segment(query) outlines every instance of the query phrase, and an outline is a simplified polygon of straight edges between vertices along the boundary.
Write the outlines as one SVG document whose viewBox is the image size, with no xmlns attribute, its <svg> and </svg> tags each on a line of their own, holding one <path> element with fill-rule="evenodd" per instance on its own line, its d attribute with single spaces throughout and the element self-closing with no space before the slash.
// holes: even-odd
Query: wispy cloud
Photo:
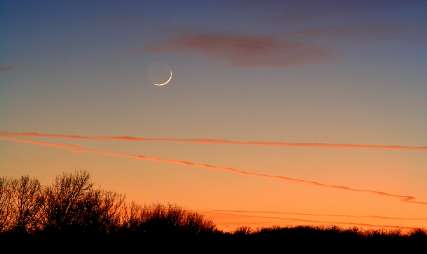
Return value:
<svg viewBox="0 0 427 254">
<path fill-rule="evenodd" d="M 322 1 L 278 0 L 243 0 L 222 2 L 224 8 L 233 9 L 240 13 L 244 13 L 243 18 L 248 17 L 252 20 L 260 20 L 256 25 L 269 27 L 265 31 L 275 30 L 274 35 L 261 35 L 253 33 L 239 34 L 239 32 L 209 32 L 192 28 L 184 28 L 184 31 L 159 42 L 150 44 L 144 49 L 151 52 L 193 53 L 241 67 L 285 67 L 324 62 L 335 59 L 340 51 L 330 43 L 323 45 L 321 39 L 336 40 L 340 39 L 385 40 L 396 38 L 419 37 L 425 30 L 424 26 L 405 23 L 404 19 L 383 19 L 380 24 L 374 15 L 407 7 L 426 7 L 426 2 L 418 0 L 409 1 L 397 0 L 382 0 L 372 1 L 368 0 L 348 1 L 326 0 Z M 369 14 L 365 19 L 363 14 Z"/>
<path fill-rule="evenodd" d="M 294 41 L 278 38 L 271 36 L 249 35 L 222 34 L 218 33 L 185 33 L 180 34 L 169 40 L 155 46 L 147 47 L 145 50 L 153 52 L 190 52 L 225 61 L 234 65 L 250 67 L 257 66 L 289 66 L 298 65 L 323 61 L 330 56 L 329 52 L 323 48 L 310 44 L 299 41 Z"/>
<path fill-rule="evenodd" d="M 379 150 L 414 151 L 423 151 L 427 152 L 427 146 L 392 145 L 384 144 L 371 144 L 349 143 L 329 143 L 307 142 L 274 141 L 250 140 L 236 140 L 224 139 L 202 138 L 181 138 L 159 137 L 146 137 L 124 136 L 96 136 L 80 135 L 58 134 L 31 132 L 0 132 L 0 136 L 23 137 L 50 138 L 75 139 L 88 140 L 120 141 L 135 142 L 165 142 L 189 144 L 203 144 L 210 145 L 214 144 L 221 145 L 245 145 L 256 146 L 279 147 L 313 148 L 334 149 L 375 149 Z"/>
<path fill-rule="evenodd" d="M 243 169 L 196 162 L 184 160 L 165 159 L 151 156 L 139 155 L 134 154 L 110 151 L 87 147 L 79 145 L 75 145 L 37 141 L 26 139 L 4 136 L 0 136 L 0 140 L 18 143 L 23 143 L 46 147 L 65 150 L 70 152 L 89 153 L 103 156 L 123 158 L 135 160 L 148 161 L 156 162 L 173 165 L 177 165 L 204 169 L 225 172 L 240 175 L 272 179 L 279 180 L 285 182 L 307 185 L 312 186 L 339 190 L 343 191 L 363 193 L 371 194 L 379 196 L 397 199 L 404 202 L 421 205 L 427 205 L 427 202 L 423 201 L 418 201 L 415 196 L 387 192 L 379 190 L 363 188 L 358 188 L 349 186 L 325 183 L 311 180 L 279 175 L 268 174 L 260 171 L 248 170 Z"/>
<path fill-rule="evenodd" d="M 369 23 L 355 24 L 314 25 L 294 31 L 283 32 L 282 36 L 254 35 L 242 35 L 218 33 L 198 33 L 198 32 L 178 34 L 167 40 L 145 48 L 146 51 L 151 52 L 193 53 L 214 59 L 223 61 L 236 66 L 245 67 L 285 67 L 309 64 L 322 63 L 336 58 L 339 54 L 338 50 L 334 48 L 329 44 L 322 43 L 322 39 L 335 40 L 356 39 L 367 42 L 373 40 L 383 40 L 397 38 L 419 36 L 420 28 L 407 26 L 407 25 L 396 23 L 383 23 L 367 22 Z"/>
</svg>

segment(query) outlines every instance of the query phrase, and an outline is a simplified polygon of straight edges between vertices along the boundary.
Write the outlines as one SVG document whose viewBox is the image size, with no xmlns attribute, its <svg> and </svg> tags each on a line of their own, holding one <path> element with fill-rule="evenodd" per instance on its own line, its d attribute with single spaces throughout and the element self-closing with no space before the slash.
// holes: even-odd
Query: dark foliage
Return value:
<svg viewBox="0 0 427 254">
<path fill-rule="evenodd" d="M 216 250 L 227 251 L 257 250 L 264 251 L 279 248 L 283 251 L 297 248 L 299 250 L 332 250 L 350 252 L 357 250 L 363 251 L 382 250 L 401 250 L 406 252 L 411 249 L 420 248 L 427 249 L 427 236 L 425 231 L 417 230 L 407 234 L 396 232 L 373 231 L 363 232 L 356 228 L 352 229 L 304 227 L 279 228 L 281 227 L 266 228 L 254 231 L 246 227 L 242 227 L 231 233 L 218 230 L 213 223 L 199 214 L 187 211 L 172 205 L 155 205 L 142 207 L 132 203 L 126 203 L 123 195 L 98 189 L 90 181 L 89 173 L 77 172 L 73 174 L 64 174 L 56 178 L 53 185 L 43 187 L 38 180 L 27 177 L 16 179 L 0 178 L 0 245 L 5 251 L 9 246 L 15 249 L 39 247 L 55 250 L 56 246 L 67 246 L 69 250 L 78 248 L 84 244 L 109 250 L 120 247 L 122 249 L 137 246 L 154 247 L 158 250 L 183 248 L 204 252 Z"/>
</svg>

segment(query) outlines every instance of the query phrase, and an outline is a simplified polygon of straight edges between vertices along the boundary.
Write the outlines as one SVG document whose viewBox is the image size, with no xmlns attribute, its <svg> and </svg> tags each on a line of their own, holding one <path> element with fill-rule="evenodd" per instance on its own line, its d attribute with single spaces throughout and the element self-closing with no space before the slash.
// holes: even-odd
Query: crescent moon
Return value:
<svg viewBox="0 0 427 254">
<path fill-rule="evenodd" d="M 159 86 L 164 86 L 168 84 L 172 80 L 173 74 L 172 70 L 171 72 L 170 70 L 170 75 L 168 79 L 165 81 L 161 83 L 153 83 L 153 85 L 157 86 L 161 87 Z"/>
</svg>

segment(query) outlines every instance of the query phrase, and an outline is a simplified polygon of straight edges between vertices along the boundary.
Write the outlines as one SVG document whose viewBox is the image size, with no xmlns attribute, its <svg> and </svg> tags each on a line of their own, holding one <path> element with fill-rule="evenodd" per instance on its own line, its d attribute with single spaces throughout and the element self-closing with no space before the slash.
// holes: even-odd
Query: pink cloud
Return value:
<svg viewBox="0 0 427 254">
<path fill-rule="evenodd" d="M 183 33 L 159 45 L 148 47 L 145 49 L 152 52 L 187 52 L 199 54 L 208 57 L 225 61 L 234 65 L 247 67 L 262 66 L 273 66 L 282 67 L 321 62 L 328 58 L 331 55 L 324 48 L 298 41 L 293 41 L 269 36 L 217 34 L 200 33 Z"/>
</svg>

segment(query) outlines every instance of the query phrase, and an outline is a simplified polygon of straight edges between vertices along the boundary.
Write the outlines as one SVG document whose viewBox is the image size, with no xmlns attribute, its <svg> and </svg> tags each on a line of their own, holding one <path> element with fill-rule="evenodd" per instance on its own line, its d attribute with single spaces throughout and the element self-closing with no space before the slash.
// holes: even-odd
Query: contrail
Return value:
<svg viewBox="0 0 427 254">
<path fill-rule="evenodd" d="M 221 212 L 223 213 L 216 213 L 218 214 L 244 217 L 253 218 L 270 219 L 277 220 L 294 221 L 306 223 L 322 224 L 343 225 L 361 226 L 364 227 L 386 228 L 404 229 L 408 230 L 412 230 L 421 229 L 418 227 L 414 227 L 397 225 L 393 225 L 385 224 L 385 225 L 365 223 L 352 222 L 338 221 L 327 221 L 319 220 L 305 219 L 289 217 L 264 216 L 252 215 L 246 215 L 231 213 L 227 213 Z"/>
<path fill-rule="evenodd" d="M 73 139 L 90 140 L 118 141 L 137 142 L 165 142 L 189 144 L 212 144 L 235 145 L 249 145 L 256 146 L 279 147 L 289 147 L 312 148 L 346 149 L 367 149 L 388 150 L 405 151 L 403 150 L 414 151 L 427 151 L 427 146 L 390 145 L 380 144 L 369 144 L 337 143 L 298 142 L 276 141 L 247 141 L 223 139 L 201 138 L 179 138 L 157 137 L 145 137 L 123 136 L 95 136 L 81 135 L 59 134 L 55 134 L 32 132 L 0 132 L 0 136 L 30 137 L 53 138 Z"/>
<path fill-rule="evenodd" d="M 210 210 L 207 212 L 215 212 L 213 213 L 220 212 L 232 213 L 252 215 L 264 214 L 287 215 L 309 216 L 326 217 L 331 217 L 352 218 L 365 219 L 367 218 L 372 219 L 391 220 L 395 220 L 418 221 L 427 221 L 427 217 L 394 217 L 390 216 L 370 215 L 360 215 L 338 214 L 324 214 L 308 213 L 294 212 L 274 211 L 252 210 L 229 210 L 218 209 L 214 210 Z"/>
<path fill-rule="evenodd" d="M 422 205 L 427 205 L 427 202 L 423 201 L 418 201 L 415 196 L 396 194 L 383 191 L 370 189 L 358 188 L 341 185 L 329 184 L 316 181 L 279 175 L 268 174 L 258 171 L 252 171 L 230 167 L 221 166 L 184 160 L 164 159 L 156 157 L 118 152 L 97 149 L 95 148 L 89 148 L 84 146 L 60 143 L 54 143 L 15 138 L 13 137 L 0 137 L 1 140 L 18 143 L 24 143 L 47 147 L 65 150 L 72 152 L 89 153 L 112 157 L 118 157 L 136 160 L 151 161 L 169 164 L 177 165 L 200 168 L 219 171 L 224 171 L 235 174 L 242 175 L 260 177 L 279 180 L 283 181 L 327 188 L 354 192 L 365 193 L 386 197 L 396 198 L 403 202 Z"/>
</svg>

